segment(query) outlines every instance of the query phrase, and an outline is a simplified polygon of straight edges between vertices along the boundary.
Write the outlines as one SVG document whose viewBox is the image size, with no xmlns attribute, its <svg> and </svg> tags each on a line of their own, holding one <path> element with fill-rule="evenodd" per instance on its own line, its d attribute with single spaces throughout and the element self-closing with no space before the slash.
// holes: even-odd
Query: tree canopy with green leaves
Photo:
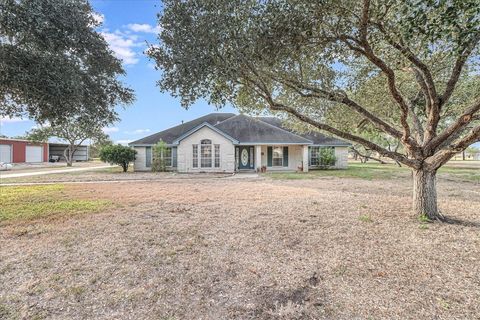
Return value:
<svg viewBox="0 0 480 320">
<path fill-rule="evenodd" d="M 148 53 L 162 73 L 159 83 L 160 89 L 180 98 L 186 108 L 198 99 L 205 99 L 219 107 L 229 102 L 242 109 L 280 112 L 303 122 L 306 126 L 349 140 L 412 168 L 414 175 L 414 212 L 432 219 L 445 220 L 438 209 L 436 190 L 436 171 L 454 155 L 480 139 L 480 82 L 472 80 L 478 73 L 480 30 L 480 0 L 447 1 L 429 0 L 388 0 L 384 1 L 356 0 L 289 1 L 191 0 L 180 1 L 164 0 L 164 9 L 158 18 L 161 29 L 159 45 L 150 47 Z M 401 148 L 388 149 L 371 136 L 373 131 L 381 132 L 384 137 L 401 144 Z M 360 121 L 365 130 L 359 130 L 351 124 Z"/>
<path fill-rule="evenodd" d="M 26 116 L 41 122 L 51 122 L 60 121 L 73 115 L 79 115 L 85 112 L 108 112 L 114 104 L 129 103 L 133 100 L 133 91 L 122 84 L 118 77 L 125 74 L 120 60 L 116 58 L 103 37 L 96 29 L 100 24 L 95 18 L 95 14 L 87 0 L 1 0 L 0 5 L 0 116 Z"/>
<path fill-rule="evenodd" d="M 108 114 L 96 113 L 98 114 L 85 114 L 81 116 L 71 116 L 55 123 L 37 127 L 27 133 L 28 139 L 36 141 L 48 141 L 49 138 L 56 137 L 61 139 L 67 142 L 67 146 L 64 151 L 64 157 L 67 163 L 67 166 L 72 166 L 74 155 L 80 145 L 82 145 L 88 138 L 97 141 L 104 141 L 108 139 L 108 135 L 103 132 L 103 128 L 118 120 L 117 116 L 113 113 L 109 112 Z"/>
<path fill-rule="evenodd" d="M 128 172 L 129 164 L 135 160 L 135 156 L 137 152 L 133 149 L 129 147 L 118 144 L 119 145 L 107 145 L 103 147 L 100 151 L 100 159 L 105 162 L 112 164 L 116 164 L 122 167 L 123 172 Z"/>
</svg>

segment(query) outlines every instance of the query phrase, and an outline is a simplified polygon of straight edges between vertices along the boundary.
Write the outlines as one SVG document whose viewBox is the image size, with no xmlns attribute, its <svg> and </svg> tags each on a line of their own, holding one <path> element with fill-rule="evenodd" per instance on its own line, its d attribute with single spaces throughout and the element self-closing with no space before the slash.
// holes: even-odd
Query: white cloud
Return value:
<svg viewBox="0 0 480 320">
<path fill-rule="evenodd" d="M 115 127 L 104 127 L 102 130 L 105 134 L 118 132 L 119 130 L 119 128 Z"/>
<path fill-rule="evenodd" d="M 139 24 L 135 23 L 133 24 L 129 24 L 128 23 L 127 28 L 135 32 L 154 33 L 157 34 L 160 32 L 160 27 L 158 26 L 154 26 L 147 24 Z"/>
<path fill-rule="evenodd" d="M 137 129 L 133 131 L 127 131 L 124 133 L 131 134 L 143 134 L 151 132 L 151 130 L 149 129 Z"/>
<path fill-rule="evenodd" d="M 92 15 L 96 23 L 99 24 L 99 25 L 104 23 L 105 19 L 105 15 L 100 13 L 93 13 Z"/>
<path fill-rule="evenodd" d="M 134 49 L 136 47 L 142 46 L 142 43 L 137 42 L 137 36 L 125 34 L 117 30 L 117 31 L 113 33 L 107 30 L 100 32 L 109 45 L 110 49 L 115 53 L 116 57 L 122 60 L 124 64 L 128 65 L 132 65 L 138 63 L 139 59 Z"/>
<path fill-rule="evenodd" d="M 11 123 L 15 123 L 28 121 L 28 119 L 26 119 L 18 117 L 0 117 L 0 124 Z"/>
<path fill-rule="evenodd" d="M 31 130 L 46 128 L 50 127 L 50 123 L 48 121 L 43 124 L 36 123 L 36 124 L 31 127 Z"/>
<path fill-rule="evenodd" d="M 127 145 L 129 145 L 127 144 L 131 142 L 134 140 L 128 139 L 126 140 L 119 140 L 115 141 L 116 144 Z"/>
</svg>

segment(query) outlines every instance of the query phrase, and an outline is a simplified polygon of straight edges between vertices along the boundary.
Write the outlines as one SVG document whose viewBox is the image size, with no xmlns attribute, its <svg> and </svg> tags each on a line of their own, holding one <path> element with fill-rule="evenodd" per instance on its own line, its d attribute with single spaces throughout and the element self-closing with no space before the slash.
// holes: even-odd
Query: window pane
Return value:
<svg viewBox="0 0 480 320">
<path fill-rule="evenodd" d="M 207 139 L 203 139 L 205 140 L 201 140 L 201 144 L 203 145 L 204 144 L 211 144 L 212 143 L 211 140 Z"/>
<path fill-rule="evenodd" d="M 273 147 L 272 154 L 272 165 L 275 166 L 283 166 L 283 147 Z"/>
<path fill-rule="evenodd" d="M 172 149 L 170 148 L 166 148 L 164 152 L 164 155 L 165 165 L 168 167 L 172 166 Z"/>
<path fill-rule="evenodd" d="M 318 147 L 311 147 L 310 152 L 310 165 L 314 166 L 318 166 L 320 164 L 319 153 L 320 148 Z"/>
<path fill-rule="evenodd" d="M 193 145 L 193 167 L 196 168 L 198 167 L 198 147 L 197 145 Z"/>
<path fill-rule="evenodd" d="M 172 166 L 172 148 L 165 148 L 165 149 L 161 155 L 163 159 L 164 161 L 165 159 L 165 166 L 170 167 Z"/>
<path fill-rule="evenodd" d="M 217 144 L 215 146 L 215 167 L 218 168 L 220 167 L 220 146 L 221 145 Z"/>
<path fill-rule="evenodd" d="M 201 148 L 201 167 L 204 168 L 208 167 L 212 167 L 212 149 L 211 145 L 202 145 Z"/>
</svg>

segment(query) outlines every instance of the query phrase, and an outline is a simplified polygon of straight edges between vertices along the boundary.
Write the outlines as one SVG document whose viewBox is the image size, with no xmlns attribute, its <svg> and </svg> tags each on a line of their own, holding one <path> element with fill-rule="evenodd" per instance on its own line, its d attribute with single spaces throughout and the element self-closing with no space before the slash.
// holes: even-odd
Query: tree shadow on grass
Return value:
<svg viewBox="0 0 480 320">
<path fill-rule="evenodd" d="M 472 221 L 455 218 L 449 217 L 450 216 L 445 216 L 443 222 L 447 224 L 457 225 L 462 226 L 471 227 L 480 228 L 480 222 L 476 221 Z"/>
</svg>

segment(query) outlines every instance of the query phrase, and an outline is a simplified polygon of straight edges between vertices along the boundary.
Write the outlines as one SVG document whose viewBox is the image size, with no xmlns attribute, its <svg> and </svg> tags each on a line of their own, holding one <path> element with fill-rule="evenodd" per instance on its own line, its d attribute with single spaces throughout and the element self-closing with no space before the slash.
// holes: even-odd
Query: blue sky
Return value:
<svg viewBox="0 0 480 320">
<path fill-rule="evenodd" d="M 121 143 L 129 142 L 178 124 L 198 117 L 217 110 L 201 100 L 187 110 L 181 107 L 179 100 L 172 97 L 167 93 L 162 94 L 156 85 L 156 81 L 160 78 L 161 72 L 153 69 L 153 63 L 142 53 L 146 48 L 146 40 L 150 43 L 157 43 L 156 34 L 156 15 L 161 9 L 161 1 L 157 0 L 94 0 L 90 2 L 97 13 L 101 15 L 103 26 L 99 28 L 117 56 L 123 60 L 127 75 L 124 81 L 127 85 L 135 90 L 136 101 L 125 109 L 117 108 L 121 121 L 105 129 L 114 141 Z M 8 119 L 1 122 L 0 133 L 9 136 L 21 135 L 32 128 L 36 123 L 23 119 Z M 231 107 L 221 108 L 221 112 L 237 112 Z"/>
</svg>

